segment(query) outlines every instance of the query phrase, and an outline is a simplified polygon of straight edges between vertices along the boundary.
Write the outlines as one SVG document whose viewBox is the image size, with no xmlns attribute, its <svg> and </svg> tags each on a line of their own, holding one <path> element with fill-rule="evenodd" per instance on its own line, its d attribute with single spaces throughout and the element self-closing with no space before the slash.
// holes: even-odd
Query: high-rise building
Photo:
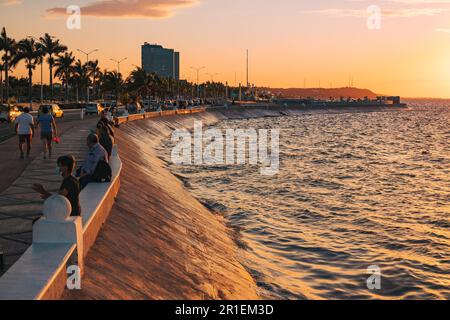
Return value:
<svg viewBox="0 0 450 320">
<path fill-rule="evenodd" d="M 178 80 L 179 80 L 180 76 L 180 54 L 172 49 L 167 49 L 162 47 L 161 45 L 145 43 L 142 47 L 142 68 L 146 71 L 150 73 L 154 73 L 162 77 L 172 78 Z"/>
</svg>

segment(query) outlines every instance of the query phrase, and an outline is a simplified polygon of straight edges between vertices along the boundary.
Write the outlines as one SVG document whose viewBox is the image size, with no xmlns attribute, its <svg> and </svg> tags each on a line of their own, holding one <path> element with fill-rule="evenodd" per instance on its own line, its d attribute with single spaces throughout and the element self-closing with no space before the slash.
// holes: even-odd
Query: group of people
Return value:
<svg viewBox="0 0 450 320">
<path fill-rule="evenodd" d="M 38 115 L 37 122 L 30 113 L 30 109 L 28 107 L 24 108 L 24 112 L 20 116 L 15 119 L 15 131 L 19 138 L 20 159 L 24 159 L 24 145 L 26 144 L 26 153 L 27 159 L 30 155 L 32 140 L 35 135 L 35 130 L 40 127 L 40 137 L 43 144 L 43 151 L 44 159 L 51 158 L 52 156 L 52 144 L 54 140 L 58 142 L 58 132 L 55 120 L 50 112 L 49 108 L 44 106 L 42 109 L 42 114 Z"/>
<path fill-rule="evenodd" d="M 112 174 L 109 162 L 111 156 L 114 143 L 114 132 L 112 124 L 107 118 L 104 112 L 101 118 L 97 125 L 97 132 L 89 134 L 86 140 L 88 152 L 82 165 L 77 169 L 75 156 L 71 155 L 62 156 L 57 159 L 57 163 L 56 174 L 64 178 L 57 193 L 67 198 L 71 204 L 72 208 L 71 216 L 81 216 L 81 208 L 79 200 L 79 194 L 89 183 L 96 182 L 110 182 Z M 41 195 L 41 198 L 45 200 L 53 194 L 40 184 L 34 184 L 32 189 Z M 30 121 L 26 123 L 24 119 L 18 121 L 16 125 L 21 126 L 28 124 L 31 131 L 35 130 Z M 31 141 L 32 133 L 25 133 L 18 131 L 20 137 L 27 134 L 28 139 L 23 137 L 20 141 Z M 41 118 L 39 121 L 42 127 L 43 122 Z M 47 136 L 41 135 L 45 138 Z"/>
</svg>

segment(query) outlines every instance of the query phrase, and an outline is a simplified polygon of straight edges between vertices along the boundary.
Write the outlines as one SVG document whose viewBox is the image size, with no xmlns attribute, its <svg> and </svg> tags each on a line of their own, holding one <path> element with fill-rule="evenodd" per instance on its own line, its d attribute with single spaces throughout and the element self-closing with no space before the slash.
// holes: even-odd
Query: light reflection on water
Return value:
<svg viewBox="0 0 450 320">
<path fill-rule="evenodd" d="M 259 167 L 244 166 L 204 167 L 187 166 L 171 167 L 173 171 L 187 179 L 192 193 L 212 208 L 224 214 L 231 225 L 240 230 L 244 264 L 256 279 L 263 297 L 287 299 L 317 298 L 330 299 L 364 299 L 371 298 L 394 299 L 450 299 L 450 151 L 450 109 L 441 107 L 394 112 L 340 114 L 318 114 L 290 117 L 223 121 L 217 128 L 281 128 L 280 147 L 280 174 L 274 177 L 260 176 Z M 382 270 L 382 289 L 378 291 L 368 290 L 366 268 L 377 264 Z"/>
</svg>

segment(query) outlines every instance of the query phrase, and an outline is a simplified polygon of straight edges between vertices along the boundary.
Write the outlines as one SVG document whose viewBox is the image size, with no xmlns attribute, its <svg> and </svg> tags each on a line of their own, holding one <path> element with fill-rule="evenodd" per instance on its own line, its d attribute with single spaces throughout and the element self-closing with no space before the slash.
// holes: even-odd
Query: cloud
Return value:
<svg viewBox="0 0 450 320">
<path fill-rule="evenodd" d="M 81 14 L 87 16 L 103 17 L 122 18 L 138 17 L 143 18 L 163 18 L 171 16 L 176 8 L 193 6 L 199 1 L 195 0 L 97 0 L 92 3 L 81 7 Z M 51 15 L 67 15 L 67 9 L 62 7 L 56 7 L 47 10 L 47 13 Z"/>
<path fill-rule="evenodd" d="M 448 28 L 438 28 L 434 30 L 437 32 L 444 33 L 450 33 L 450 29 Z"/>
<path fill-rule="evenodd" d="M 1 0 L 0 3 L 1 5 L 8 6 L 17 5 L 22 3 L 21 0 Z"/>
</svg>

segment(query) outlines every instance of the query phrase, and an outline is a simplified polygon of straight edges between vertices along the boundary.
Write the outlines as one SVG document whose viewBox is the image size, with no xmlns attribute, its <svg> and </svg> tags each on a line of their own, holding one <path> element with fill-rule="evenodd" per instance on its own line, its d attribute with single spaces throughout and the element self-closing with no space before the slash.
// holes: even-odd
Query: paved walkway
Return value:
<svg viewBox="0 0 450 320">
<path fill-rule="evenodd" d="M 43 200 L 31 189 L 32 183 L 40 183 L 52 192 L 57 192 L 62 178 L 56 175 L 56 160 L 59 156 L 70 154 L 75 156 L 79 165 L 82 161 L 87 150 L 85 140 L 90 131 L 95 125 L 97 119 L 90 119 L 83 122 L 77 122 L 66 128 L 61 138 L 61 144 L 54 146 L 53 158 L 45 161 L 41 152 L 36 150 L 42 150 L 41 142 L 36 140 L 33 149 L 34 160 L 20 160 L 15 150 L 13 154 L 2 151 L 0 166 L 0 173 L 11 180 L 11 176 L 18 175 L 14 181 L 9 183 L 9 187 L 0 188 L 0 255 L 3 251 L 3 271 L 0 265 L 0 275 L 4 273 L 27 249 L 32 243 L 32 221 L 42 215 L 41 211 Z M 22 173 L 16 173 L 22 168 Z M 9 168 L 15 172 L 11 173 Z"/>
</svg>

